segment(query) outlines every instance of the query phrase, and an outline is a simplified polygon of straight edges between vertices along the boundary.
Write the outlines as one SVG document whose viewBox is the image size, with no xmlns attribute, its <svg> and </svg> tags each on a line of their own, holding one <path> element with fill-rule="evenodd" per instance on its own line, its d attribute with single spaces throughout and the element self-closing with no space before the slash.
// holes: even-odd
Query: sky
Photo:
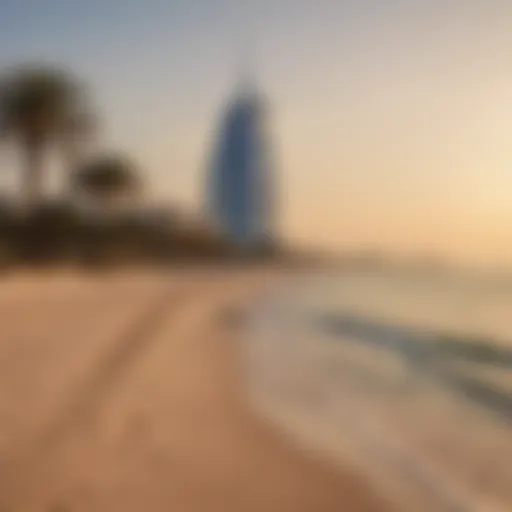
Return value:
<svg viewBox="0 0 512 512">
<path fill-rule="evenodd" d="M 89 0 L 0 0 L 0 67 L 37 60 L 66 66 L 87 82 L 94 105 L 101 111 L 102 123 L 98 149 L 120 149 L 132 155 L 147 177 L 150 195 L 160 201 L 171 201 L 195 211 L 201 208 L 208 158 L 223 108 L 236 83 L 240 60 L 249 46 L 255 79 L 270 103 L 270 120 L 279 194 L 279 230 L 292 242 L 337 250 L 349 249 L 382 250 L 405 258 L 424 255 L 456 261 L 512 266 L 512 4 L 506 0 Z M 4 182 L 13 182 L 17 172 L 17 154 L 3 154 Z"/>
</svg>

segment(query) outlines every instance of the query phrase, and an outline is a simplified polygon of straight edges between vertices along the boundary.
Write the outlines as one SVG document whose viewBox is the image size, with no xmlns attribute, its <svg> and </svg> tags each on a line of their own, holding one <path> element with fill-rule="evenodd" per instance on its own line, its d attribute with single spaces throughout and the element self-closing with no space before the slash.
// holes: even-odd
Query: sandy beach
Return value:
<svg viewBox="0 0 512 512">
<path fill-rule="evenodd" d="M 384 511 L 390 509 L 365 478 L 352 467 L 332 466 L 315 453 L 300 448 L 277 427 L 258 415 L 248 403 L 239 349 L 243 328 L 228 313 L 248 303 L 273 277 L 264 271 L 182 269 L 166 272 L 124 272 L 86 275 L 64 274 L 5 276 L 0 291 L 0 375 L 0 442 L 1 510 L 8 512 L 133 511 L 222 512 L 283 511 L 297 512 Z"/>
</svg>

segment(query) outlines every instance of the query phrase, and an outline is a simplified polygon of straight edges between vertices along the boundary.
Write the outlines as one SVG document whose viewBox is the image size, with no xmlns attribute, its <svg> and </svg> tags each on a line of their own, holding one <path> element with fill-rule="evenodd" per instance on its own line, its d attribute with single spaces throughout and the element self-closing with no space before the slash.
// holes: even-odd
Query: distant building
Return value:
<svg viewBox="0 0 512 512">
<path fill-rule="evenodd" d="M 265 129 L 266 106 L 264 101 L 252 85 L 246 83 L 239 86 L 234 96 L 228 104 L 219 128 L 213 154 L 213 160 L 210 165 L 207 192 L 208 214 L 210 220 L 228 241 L 242 249 L 255 249 L 269 245 L 274 240 L 273 225 L 272 175 L 269 143 Z"/>
</svg>

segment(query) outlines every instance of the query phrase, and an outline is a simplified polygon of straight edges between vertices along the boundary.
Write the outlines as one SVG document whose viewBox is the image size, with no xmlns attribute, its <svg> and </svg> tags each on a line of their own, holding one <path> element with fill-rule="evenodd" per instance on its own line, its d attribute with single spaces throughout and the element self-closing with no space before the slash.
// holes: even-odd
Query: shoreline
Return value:
<svg viewBox="0 0 512 512">
<path fill-rule="evenodd" d="M 507 459 L 512 438 L 506 418 L 497 416 L 488 408 L 482 407 L 442 380 L 439 372 L 421 372 L 399 349 L 406 350 L 389 334 L 386 342 L 365 344 L 356 329 L 338 332 L 316 330 L 304 319 L 312 314 L 311 303 L 302 304 L 300 291 L 294 289 L 285 293 L 256 313 L 253 326 L 254 338 L 245 346 L 253 367 L 251 389 L 260 409 L 296 439 L 299 444 L 308 446 L 332 461 L 344 465 L 349 461 L 379 487 L 384 494 L 393 500 L 393 510 L 435 511 L 452 510 L 478 511 L 483 510 L 506 511 L 512 497 L 508 483 Z M 501 374 L 500 386 L 508 383 Z"/>
<path fill-rule="evenodd" d="M 214 269 L 209 272 L 131 273 L 111 279 L 91 279 L 76 275 L 69 283 L 45 277 L 19 287 L 15 301 L 9 300 L 13 290 L 5 289 L 0 301 L 0 324 L 4 326 L 0 352 L 0 365 L 5 385 L 0 397 L 5 442 L 0 443 L 0 457 L 11 472 L 2 492 L 7 510 L 130 512 L 140 511 L 217 512 L 340 512 L 379 512 L 387 510 L 387 504 L 361 475 L 351 467 L 336 467 L 305 448 L 301 448 L 267 418 L 258 415 L 248 402 L 240 356 L 240 331 L 223 321 L 226 312 L 248 303 L 271 278 L 266 270 Z M 163 293 L 175 297 L 150 334 L 135 343 L 125 336 L 147 318 L 148 303 L 158 302 Z M 43 450 L 39 447 L 48 432 L 59 432 Z M 22 389 L 15 382 L 23 375 Z"/>
</svg>

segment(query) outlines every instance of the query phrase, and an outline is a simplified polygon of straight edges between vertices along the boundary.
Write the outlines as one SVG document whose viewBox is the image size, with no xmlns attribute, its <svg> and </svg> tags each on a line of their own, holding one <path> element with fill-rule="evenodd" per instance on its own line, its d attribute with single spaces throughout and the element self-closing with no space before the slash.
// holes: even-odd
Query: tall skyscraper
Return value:
<svg viewBox="0 0 512 512">
<path fill-rule="evenodd" d="M 210 168 L 207 193 L 210 219 L 221 233 L 233 244 L 242 249 L 252 249 L 267 245 L 273 238 L 273 202 L 271 198 L 271 188 L 270 149 L 266 129 L 266 106 L 262 96 L 258 94 L 251 80 L 242 80 L 228 104 L 218 130 Z"/>
</svg>

